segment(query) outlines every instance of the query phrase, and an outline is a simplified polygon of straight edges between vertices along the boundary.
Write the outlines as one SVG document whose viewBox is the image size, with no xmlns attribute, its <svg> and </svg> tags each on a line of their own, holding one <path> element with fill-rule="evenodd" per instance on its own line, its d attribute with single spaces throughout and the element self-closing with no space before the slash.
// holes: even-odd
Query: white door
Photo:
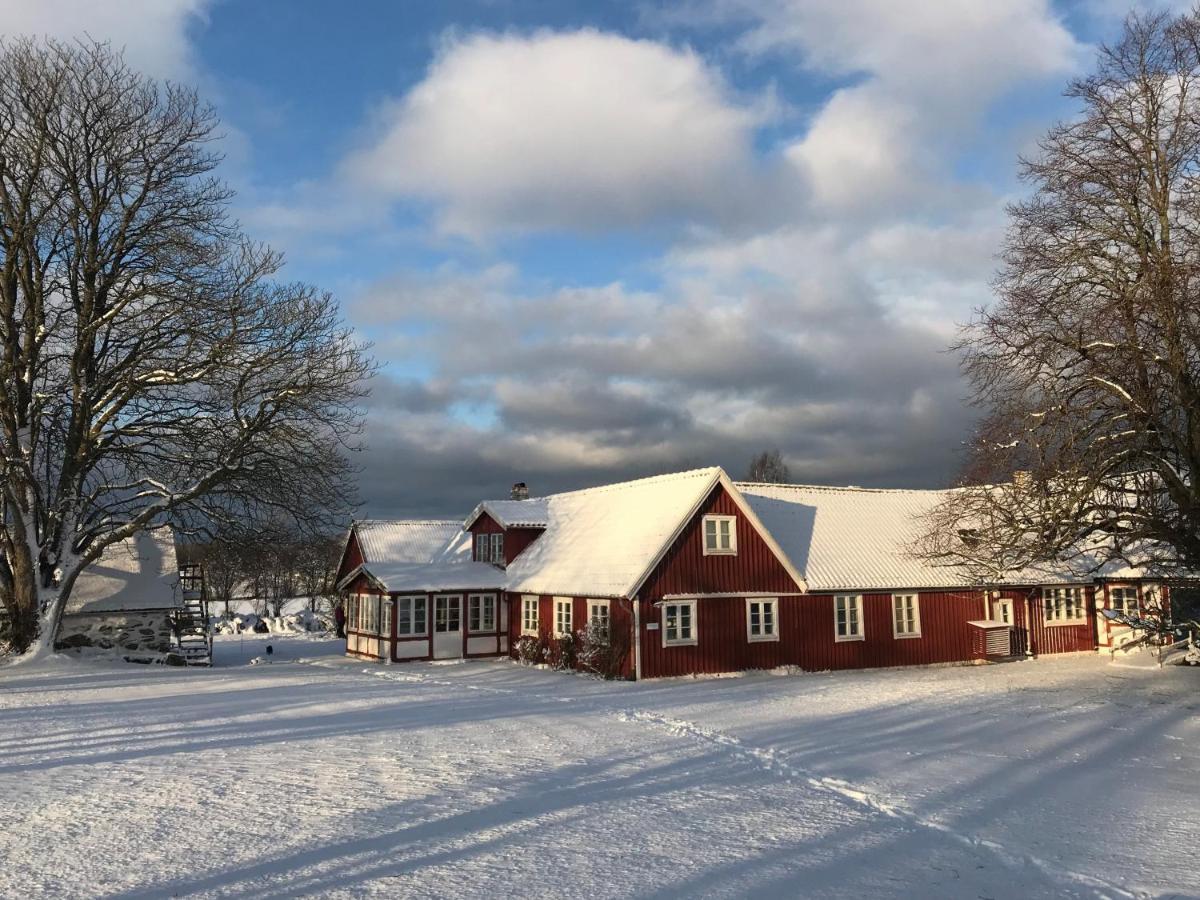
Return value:
<svg viewBox="0 0 1200 900">
<path fill-rule="evenodd" d="M 433 659 L 461 658 L 463 654 L 462 595 L 438 596 L 434 598 L 434 618 Z"/>
</svg>

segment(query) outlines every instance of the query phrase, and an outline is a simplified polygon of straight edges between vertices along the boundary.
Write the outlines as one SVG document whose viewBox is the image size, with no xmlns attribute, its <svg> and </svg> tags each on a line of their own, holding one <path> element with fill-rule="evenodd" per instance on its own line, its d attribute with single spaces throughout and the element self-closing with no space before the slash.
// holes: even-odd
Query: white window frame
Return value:
<svg viewBox="0 0 1200 900">
<path fill-rule="evenodd" d="M 610 601 L 606 599 L 587 599 L 587 621 L 588 627 L 597 626 L 604 628 L 604 634 L 608 634 L 611 627 L 611 612 Z"/>
<path fill-rule="evenodd" d="M 865 623 L 863 613 L 863 596 L 859 594 L 836 594 L 833 599 L 833 618 L 835 642 L 865 641 Z M 854 633 L 840 634 L 838 617 L 839 601 L 844 604 L 847 611 L 846 620 L 848 626 L 852 620 L 848 612 L 852 607 L 855 613 L 854 618 L 857 623 L 857 631 Z"/>
<path fill-rule="evenodd" d="M 391 597 L 380 598 L 380 623 L 379 632 L 380 636 L 389 639 L 391 639 L 392 625 L 393 602 Z"/>
<path fill-rule="evenodd" d="M 1083 587 L 1075 586 L 1042 587 L 1042 609 L 1044 625 L 1048 627 L 1075 626 L 1087 624 L 1086 595 Z M 1075 615 L 1067 616 L 1068 607 L 1073 608 Z"/>
<path fill-rule="evenodd" d="M 494 633 L 496 629 L 496 595 L 488 593 L 470 593 L 467 598 L 468 612 L 468 633 Z M 479 621 L 478 628 L 474 623 L 477 617 Z"/>
<path fill-rule="evenodd" d="M 397 608 L 396 612 L 397 638 L 419 638 L 428 636 L 429 626 L 429 609 L 428 598 L 424 595 L 408 595 L 396 597 Z M 401 608 L 406 608 L 409 625 L 407 630 L 400 630 Z M 415 628 L 419 603 L 420 615 L 423 626 L 419 631 Z"/>
<path fill-rule="evenodd" d="M 779 641 L 779 609 L 778 598 L 772 597 L 752 597 L 746 599 L 746 633 L 748 642 L 762 642 Z M 759 634 L 755 634 L 753 630 L 753 615 L 755 606 L 759 606 Z M 770 620 L 770 631 L 763 628 L 764 620 L 768 615 Z"/>
<path fill-rule="evenodd" d="M 490 562 L 501 565 L 505 565 L 504 540 L 504 532 L 496 532 L 491 534 L 490 539 Z"/>
<path fill-rule="evenodd" d="M 892 613 L 893 635 L 895 639 L 910 639 L 922 637 L 920 613 L 920 596 L 917 592 L 892 593 Z M 910 598 L 912 602 L 911 615 L 912 623 L 912 630 L 901 630 L 899 618 L 899 603 Z"/>
<path fill-rule="evenodd" d="M 474 547 L 473 560 L 480 561 L 486 562 L 490 560 L 490 535 L 486 533 L 478 533 L 474 535 Z"/>
<path fill-rule="evenodd" d="M 358 622 L 357 630 L 361 633 L 373 635 L 377 635 L 379 631 L 378 626 L 378 620 L 379 598 L 374 595 L 364 595 L 360 599 Z"/>
<path fill-rule="evenodd" d="M 553 633 L 555 637 L 560 638 L 570 636 L 573 632 L 573 610 L 574 602 L 573 598 L 556 596 L 553 601 L 554 618 L 553 625 Z"/>
<path fill-rule="evenodd" d="M 698 644 L 698 633 L 697 604 L 695 600 L 675 600 L 662 602 L 662 615 L 661 630 L 663 647 L 674 646 L 693 646 Z M 680 617 L 680 611 L 684 608 L 688 609 L 689 634 L 686 638 L 677 635 L 674 639 L 669 637 L 669 623 L 674 609 L 674 615 L 677 621 Z"/>
<path fill-rule="evenodd" d="M 540 597 L 536 595 L 522 595 L 522 625 L 521 634 L 536 637 L 539 633 L 539 613 Z"/>
<path fill-rule="evenodd" d="M 1130 610 L 1128 606 L 1123 602 L 1120 607 L 1115 605 L 1115 592 L 1121 592 L 1123 597 L 1127 592 L 1131 592 L 1133 596 L 1133 608 L 1132 612 L 1136 615 L 1140 612 L 1141 606 L 1141 601 L 1140 592 L 1136 586 L 1130 585 L 1109 585 L 1108 590 L 1110 607 L 1115 610 L 1119 610 L 1124 614 L 1129 614 Z"/>
<path fill-rule="evenodd" d="M 357 619 L 359 599 L 359 595 L 352 594 L 347 596 L 345 607 L 345 631 L 357 630 Z"/>
<path fill-rule="evenodd" d="M 702 522 L 702 537 L 703 555 L 707 556 L 718 555 L 737 555 L 737 517 L 732 515 L 719 515 L 713 514 L 704 516 Z M 722 523 L 728 523 L 728 537 L 729 543 L 727 547 L 720 546 L 721 532 Z M 709 533 L 709 523 L 714 523 L 714 533 L 715 545 L 710 547 L 708 539 Z"/>
</svg>

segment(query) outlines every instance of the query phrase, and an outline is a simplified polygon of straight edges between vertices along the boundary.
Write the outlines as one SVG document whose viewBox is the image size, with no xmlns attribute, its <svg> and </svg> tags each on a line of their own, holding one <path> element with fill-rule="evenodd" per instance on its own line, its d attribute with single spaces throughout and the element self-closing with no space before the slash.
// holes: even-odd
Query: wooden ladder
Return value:
<svg viewBox="0 0 1200 900">
<path fill-rule="evenodd" d="M 187 666 L 212 666 L 212 635 L 209 627 L 202 569 L 198 566 L 188 566 L 181 571 L 180 582 L 183 593 L 183 602 L 177 639 L 178 649 Z"/>
</svg>

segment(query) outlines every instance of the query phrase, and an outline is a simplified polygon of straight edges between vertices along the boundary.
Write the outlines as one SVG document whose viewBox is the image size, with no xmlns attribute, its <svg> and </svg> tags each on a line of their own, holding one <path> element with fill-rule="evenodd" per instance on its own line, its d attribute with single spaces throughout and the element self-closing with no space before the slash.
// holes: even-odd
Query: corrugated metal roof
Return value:
<svg viewBox="0 0 1200 900">
<path fill-rule="evenodd" d="M 932 490 L 886 490 L 816 486 L 736 483 L 738 489 L 805 578 L 810 591 L 923 587 L 960 587 L 972 584 L 972 579 L 958 568 L 931 565 L 910 555 L 910 547 L 921 531 L 921 518 L 945 497 L 945 492 Z"/>
<path fill-rule="evenodd" d="M 173 535 L 170 529 L 165 527 L 141 533 L 106 548 L 100 557 L 79 574 L 65 608 L 67 614 L 146 609 L 176 608 L 182 602 L 178 588 L 179 576 Z"/>
<path fill-rule="evenodd" d="M 461 531 L 461 525 L 458 521 L 446 520 L 366 520 L 355 523 L 354 529 L 366 561 L 370 565 L 431 563 Z"/>
<path fill-rule="evenodd" d="M 911 552 L 924 527 L 927 514 L 951 492 L 943 490 L 876 489 L 799 485 L 736 483 L 739 490 L 806 579 L 810 591 L 969 587 L 979 582 L 964 566 L 932 565 Z M 1147 572 L 1115 562 L 1101 564 L 1099 555 L 1080 550 L 1069 559 L 1012 572 L 988 583 L 999 585 L 1087 584 L 1098 578 L 1144 578 Z"/>
<path fill-rule="evenodd" d="M 485 512 L 504 528 L 519 527 L 545 528 L 548 523 L 548 497 L 541 497 L 522 500 L 491 500 L 480 503 L 466 521 L 466 527 L 471 526 L 480 513 Z"/>
</svg>

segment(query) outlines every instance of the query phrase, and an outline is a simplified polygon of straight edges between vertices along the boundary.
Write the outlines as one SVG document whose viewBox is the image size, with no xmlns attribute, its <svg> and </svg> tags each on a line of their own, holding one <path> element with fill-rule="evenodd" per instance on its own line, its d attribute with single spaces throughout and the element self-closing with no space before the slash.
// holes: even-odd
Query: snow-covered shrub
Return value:
<svg viewBox="0 0 1200 900">
<path fill-rule="evenodd" d="M 276 617 L 264 617 L 251 613 L 238 614 L 228 617 L 223 616 L 211 618 L 211 626 L 214 633 L 227 635 L 257 633 L 287 634 L 300 633 L 327 633 L 333 631 L 334 625 L 332 618 L 324 613 L 317 613 L 307 609 L 303 609 L 287 615 Z"/>
<path fill-rule="evenodd" d="M 623 630 L 619 630 L 614 634 L 610 625 L 593 621 L 579 633 L 579 643 L 577 655 L 580 668 L 609 680 L 621 677 L 624 671 L 628 650 L 628 634 Z"/>
<path fill-rule="evenodd" d="M 574 634 L 568 634 L 563 636 L 556 638 L 550 647 L 550 662 L 555 669 L 564 670 L 571 670 L 575 668 L 577 657 L 577 642 Z"/>
<path fill-rule="evenodd" d="M 546 662 L 548 655 L 548 648 L 545 641 L 539 636 L 526 635 L 521 637 L 516 643 L 516 651 L 518 660 L 528 665 L 536 665 Z"/>
</svg>

